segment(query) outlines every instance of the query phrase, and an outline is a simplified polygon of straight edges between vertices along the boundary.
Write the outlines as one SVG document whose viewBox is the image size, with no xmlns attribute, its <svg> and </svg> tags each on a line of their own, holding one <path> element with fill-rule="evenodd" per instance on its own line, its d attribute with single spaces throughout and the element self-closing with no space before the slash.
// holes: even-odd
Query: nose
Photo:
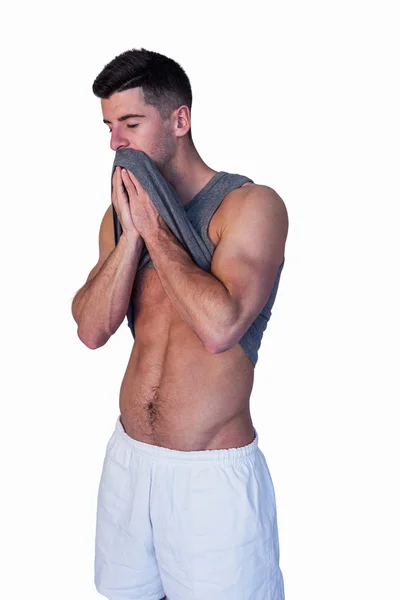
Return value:
<svg viewBox="0 0 400 600">
<path fill-rule="evenodd" d="M 121 148 L 125 148 L 130 145 L 129 144 L 129 140 L 119 133 L 117 129 L 114 129 L 111 134 L 110 147 L 113 151 L 115 151 Z"/>
</svg>

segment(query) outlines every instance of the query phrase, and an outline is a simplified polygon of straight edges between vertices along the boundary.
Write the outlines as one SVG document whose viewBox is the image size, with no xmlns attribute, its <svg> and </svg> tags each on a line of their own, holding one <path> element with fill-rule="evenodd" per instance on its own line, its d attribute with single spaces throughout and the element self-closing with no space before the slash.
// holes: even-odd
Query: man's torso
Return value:
<svg viewBox="0 0 400 600">
<path fill-rule="evenodd" d="M 239 343 L 225 352 L 214 354 L 209 353 L 195 332 L 184 322 L 164 290 L 155 269 L 143 267 L 136 275 L 132 294 L 134 314 L 135 341 L 121 386 L 120 397 L 121 421 L 128 435 L 139 441 L 184 451 L 239 447 L 249 444 L 254 438 L 254 430 L 251 419 L 249 403 L 254 377 L 254 366 Z M 208 235 L 215 248 L 219 243 L 221 227 L 229 221 L 229 215 L 247 192 L 246 187 L 256 185 L 248 182 L 226 195 L 211 219 L 208 228 Z"/>
</svg>

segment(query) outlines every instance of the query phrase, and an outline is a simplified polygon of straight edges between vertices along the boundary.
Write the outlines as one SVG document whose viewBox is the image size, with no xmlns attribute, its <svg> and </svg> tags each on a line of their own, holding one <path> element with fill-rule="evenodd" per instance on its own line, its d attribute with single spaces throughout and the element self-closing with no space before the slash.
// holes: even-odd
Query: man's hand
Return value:
<svg viewBox="0 0 400 600">
<path fill-rule="evenodd" d="M 166 227 L 165 221 L 162 218 L 150 197 L 137 178 L 128 170 L 122 169 L 122 180 L 128 193 L 130 214 L 135 227 L 139 233 L 144 239 L 162 226 Z"/>
<path fill-rule="evenodd" d="M 139 232 L 135 226 L 130 211 L 128 196 L 124 188 L 124 185 L 121 176 L 121 167 L 116 165 L 112 180 L 112 202 L 116 212 L 124 234 L 127 239 L 131 241 L 135 241 L 141 237 Z"/>
</svg>

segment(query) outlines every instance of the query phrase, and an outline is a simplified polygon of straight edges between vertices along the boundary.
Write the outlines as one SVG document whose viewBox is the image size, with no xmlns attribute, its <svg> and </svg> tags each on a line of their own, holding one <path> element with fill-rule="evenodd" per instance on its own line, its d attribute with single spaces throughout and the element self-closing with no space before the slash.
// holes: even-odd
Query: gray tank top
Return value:
<svg viewBox="0 0 400 600">
<path fill-rule="evenodd" d="M 210 220 L 226 195 L 231 191 L 242 186 L 246 182 L 254 182 L 250 178 L 237 174 L 233 174 L 222 171 L 215 174 L 196 196 L 191 199 L 189 203 L 183 206 L 175 190 L 161 174 L 155 165 L 145 153 L 137 150 L 129 149 L 124 149 L 116 151 L 112 174 L 117 165 L 127 168 L 134 174 L 146 190 L 163 219 L 198 266 L 210 273 L 211 259 L 215 248 L 207 233 Z M 270 296 L 266 304 L 239 342 L 255 368 L 258 358 L 258 352 L 263 334 L 270 318 L 285 260 L 280 264 Z M 145 244 L 138 265 L 138 271 L 146 267 L 155 268 Z M 133 302 L 131 297 L 127 314 L 128 325 L 135 338 Z M 114 239 L 117 245 L 122 230 L 113 206 Z"/>
</svg>

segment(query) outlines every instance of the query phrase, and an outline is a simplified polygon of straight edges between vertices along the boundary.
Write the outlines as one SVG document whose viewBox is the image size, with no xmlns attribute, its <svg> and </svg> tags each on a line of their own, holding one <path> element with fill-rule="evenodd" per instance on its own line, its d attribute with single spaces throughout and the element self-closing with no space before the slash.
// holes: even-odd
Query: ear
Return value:
<svg viewBox="0 0 400 600">
<path fill-rule="evenodd" d="M 176 112 L 175 129 L 175 135 L 178 137 L 183 137 L 189 130 L 191 126 L 191 121 L 190 110 L 186 105 L 182 105 Z"/>
</svg>

